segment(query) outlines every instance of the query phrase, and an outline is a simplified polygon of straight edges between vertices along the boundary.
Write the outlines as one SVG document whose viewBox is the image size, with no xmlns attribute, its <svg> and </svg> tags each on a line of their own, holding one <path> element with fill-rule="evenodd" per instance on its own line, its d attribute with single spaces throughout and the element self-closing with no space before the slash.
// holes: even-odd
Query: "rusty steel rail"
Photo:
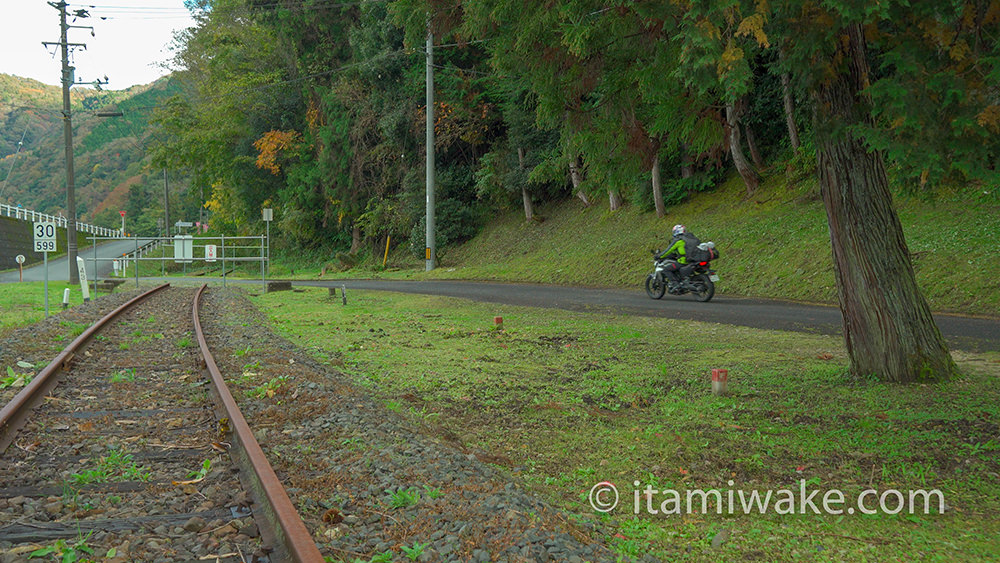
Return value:
<svg viewBox="0 0 1000 563">
<path fill-rule="evenodd" d="M 81 350 L 99 330 L 124 311 L 136 303 L 169 286 L 169 284 L 163 284 L 129 300 L 99 320 L 81 334 L 61 352 L 40 372 L 0 411 L 0 454 L 2 454 L 13 441 L 17 432 L 24 424 L 32 409 L 42 402 L 45 396 L 56 386 L 59 374 L 68 367 L 77 352 Z"/>
<path fill-rule="evenodd" d="M 199 308 L 201 297 L 207 285 L 202 285 L 195 297 L 192 309 L 196 335 L 205 367 L 209 373 L 214 393 L 220 408 L 217 412 L 220 418 L 228 418 L 228 427 L 233 437 L 231 454 L 241 469 L 241 479 L 248 490 L 253 492 L 255 503 L 253 513 L 262 537 L 275 550 L 271 555 L 273 561 L 290 561 L 298 563 L 324 563 L 323 558 L 281 483 L 266 458 L 228 388 L 210 351 L 200 323 Z"/>
</svg>

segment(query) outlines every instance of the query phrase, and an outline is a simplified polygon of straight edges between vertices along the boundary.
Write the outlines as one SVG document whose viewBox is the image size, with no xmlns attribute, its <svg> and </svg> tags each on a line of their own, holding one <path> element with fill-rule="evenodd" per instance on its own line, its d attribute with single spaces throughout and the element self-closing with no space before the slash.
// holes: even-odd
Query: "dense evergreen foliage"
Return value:
<svg viewBox="0 0 1000 563">
<path fill-rule="evenodd" d="M 606 192 L 614 209 L 622 199 L 663 214 L 664 206 L 714 185 L 734 161 L 752 193 L 761 171 L 780 158 L 791 158 L 794 144 L 811 161 L 815 91 L 836 69 L 836 32 L 848 23 L 863 25 L 871 68 L 872 124 L 836 124 L 886 155 L 890 169 L 915 191 L 941 181 L 995 183 L 1000 106 L 996 97 L 996 34 L 1000 9 L 995 2 L 878 6 L 846 2 L 822 6 L 798 2 L 700 2 L 453 0 L 406 0 L 346 3 L 323 0 L 202 0 L 190 3 L 199 24 L 181 37 L 176 76 L 184 87 L 158 115 L 166 141 L 156 149 L 156 164 L 189 171 L 206 195 L 215 226 L 232 230 L 253 229 L 263 205 L 276 206 L 279 230 L 290 244 L 357 251 L 365 240 L 416 238 L 423 211 L 424 40 L 429 26 L 436 43 L 436 124 L 440 206 L 468 211 L 440 214 L 443 232 L 474 232 L 475 225 L 449 226 L 449 221 L 480 222 L 488 210 L 523 204 L 530 219 L 534 202 L 578 193 L 586 203 Z M 790 123 L 804 142 L 790 141 Z"/>
</svg>

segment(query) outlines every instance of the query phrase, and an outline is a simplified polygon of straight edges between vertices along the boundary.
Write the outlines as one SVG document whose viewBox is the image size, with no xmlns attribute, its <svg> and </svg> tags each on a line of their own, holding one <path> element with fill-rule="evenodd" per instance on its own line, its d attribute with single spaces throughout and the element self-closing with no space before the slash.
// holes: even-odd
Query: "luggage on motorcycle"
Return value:
<svg viewBox="0 0 1000 563">
<path fill-rule="evenodd" d="M 692 256 L 692 260 L 695 262 L 708 262 L 717 259 L 719 256 L 719 252 L 712 241 L 698 244 L 695 251 Z"/>
<path fill-rule="evenodd" d="M 681 238 L 684 242 L 685 256 L 689 259 L 698 252 L 698 248 L 701 242 L 692 232 L 686 232 L 681 235 Z"/>
</svg>

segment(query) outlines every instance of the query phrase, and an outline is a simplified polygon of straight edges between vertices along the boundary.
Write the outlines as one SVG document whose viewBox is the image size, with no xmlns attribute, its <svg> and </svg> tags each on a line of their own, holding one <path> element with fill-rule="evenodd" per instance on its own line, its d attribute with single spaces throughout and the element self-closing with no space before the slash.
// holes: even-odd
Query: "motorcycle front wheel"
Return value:
<svg viewBox="0 0 1000 563">
<path fill-rule="evenodd" d="M 661 275 L 659 274 L 649 274 L 646 279 L 645 284 L 645 288 L 648 296 L 653 299 L 659 299 L 663 297 L 666 290 L 666 285 Z"/>
<path fill-rule="evenodd" d="M 714 284 L 706 274 L 701 274 L 691 278 L 691 282 L 697 289 L 691 292 L 697 301 L 704 302 L 711 300 L 714 295 Z"/>
</svg>

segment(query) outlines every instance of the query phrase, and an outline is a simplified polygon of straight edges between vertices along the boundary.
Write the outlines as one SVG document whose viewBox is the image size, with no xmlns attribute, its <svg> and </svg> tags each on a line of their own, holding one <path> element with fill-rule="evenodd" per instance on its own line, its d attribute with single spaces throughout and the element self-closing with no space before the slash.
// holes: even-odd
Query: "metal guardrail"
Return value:
<svg viewBox="0 0 1000 563">
<path fill-rule="evenodd" d="M 68 226 L 68 218 L 60 216 L 55 216 L 20 207 L 11 206 L 6 204 L 0 204 L 0 216 L 3 216 L 31 222 L 54 222 L 60 227 L 64 228 Z M 111 229 L 104 227 L 84 223 L 77 221 L 76 226 L 78 232 L 105 237 L 121 236 L 121 229 Z"/>
</svg>

